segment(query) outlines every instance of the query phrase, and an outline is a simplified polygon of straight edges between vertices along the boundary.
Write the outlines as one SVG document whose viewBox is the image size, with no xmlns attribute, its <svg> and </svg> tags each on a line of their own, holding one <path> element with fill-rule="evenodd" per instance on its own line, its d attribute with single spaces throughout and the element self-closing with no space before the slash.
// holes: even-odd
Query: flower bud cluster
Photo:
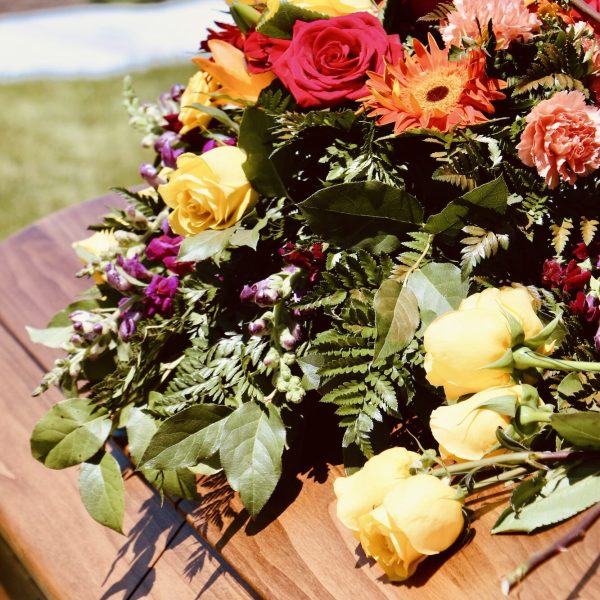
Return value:
<svg viewBox="0 0 600 600">
<path fill-rule="evenodd" d="M 240 300 L 243 302 L 250 302 L 262 307 L 272 307 L 280 301 L 292 295 L 295 276 L 299 275 L 301 271 L 298 267 L 292 266 L 287 266 L 280 273 L 274 274 L 252 285 L 245 285 L 240 294 Z"/>
</svg>

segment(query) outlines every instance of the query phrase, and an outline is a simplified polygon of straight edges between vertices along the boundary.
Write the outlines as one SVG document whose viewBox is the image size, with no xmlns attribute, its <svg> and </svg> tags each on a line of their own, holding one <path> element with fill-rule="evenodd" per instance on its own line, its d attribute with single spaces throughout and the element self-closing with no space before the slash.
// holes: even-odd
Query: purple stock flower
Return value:
<svg viewBox="0 0 600 600">
<path fill-rule="evenodd" d="M 178 289 L 180 279 L 176 276 L 164 277 L 159 275 L 155 275 L 149 285 L 144 291 L 146 298 L 146 316 L 152 316 L 157 313 L 166 316 L 171 316 L 173 307 L 173 299 Z"/>
<path fill-rule="evenodd" d="M 119 273 L 114 264 L 110 263 L 106 265 L 105 270 L 107 282 L 111 287 L 121 292 L 129 291 L 133 285 Z"/>
<path fill-rule="evenodd" d="M 179 262 L 177 258 L 180 246 L 184 238 L 181 236 L 173 236 L 168 233 L 164 233 L 163 235 L 151 240 L 146 249 L 146 255 L 149 260 L 154 261 L 162 261 L 166 268 L 178 275 L 182 276 L 192 271 L 195 263 L 187 261 Z"/>
<path fill-rule="evenodd" d="M 220 144 L 214 139 L 211 139 L 206 142 L 202 148 L 201 153 L 204 153 L 219 147 Z M 230 146 L 235 146 L 237 143 L 237 139 L 228 137 L 222 140 L 221 143 Z"/>
<path fill-rule="evenodd" d="M 160 185 L 166 183 L 166 181 L 160 177 L 157 169 L 151 164 L 147 163 L 143 163 L 139 169 L 140 176 L 151 186 L 156 189 Z"/>
<path fill-rule="evenodd" d="M 159 137 L 155 142 L 154 147 L 155 151 L 161 155 L 161 160 L 166 167 L 175 168 L 177 167 L 176 163 L 177 157 L 184 152 L 184 148 L 173 148 L 180 141 L 180 137 L 175 133 L 171 131 L 167 131 L 159 136 Z"/>
<path fill-rule="evenodd" d="M 142 314 L 139 309 L 131 308 L 121 314 L 121 322 L 119 328 L 119 335 L 123 341 L 127 342 L 134 333 L 136 329 L 136 324 L 141 318 Z"/>
<path fill-rule="evenodd" d="M 297 322 L 282 332 L 280 336 L 280 342 L 283 348 L 289 351 L 295 348 L 297 344 L 301 341 L 302 337 L 302 330 L 301 326 Z"/>
<path fill-rule="evenodd" d="M 594 341 L 596 350 L 600 352 L 600 327 L 599 327 L 594 337 Z"/>
<path fill-rule="evenodd" d="M 121 254 L 117 258 L 117 262 L 119 265 L 127 274 L 136 279 L 143 282 L 148 282 L 152 280 L 153 275 L 140 261 L 138 256 L 136 255 L 129 259 L 124 258 Z"/>
<path fill-rule="evenodd" d="M 248 324 L 248 332 L 253 336 L 262 336 L 268 334 L 269 323 L 264 319 L 260 318 L 253 321 Z"/>
</svg>

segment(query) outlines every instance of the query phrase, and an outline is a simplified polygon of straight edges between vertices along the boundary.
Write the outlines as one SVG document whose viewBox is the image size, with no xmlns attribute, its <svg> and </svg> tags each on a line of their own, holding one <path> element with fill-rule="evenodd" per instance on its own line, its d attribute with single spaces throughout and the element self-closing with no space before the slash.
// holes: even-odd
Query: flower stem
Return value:
<svg viewBox="0 0 600 600">
<path fill-rule="evenodd" d="M 514 366 L 520 370 L 525 370 L 531 367 L 550 370 L 568 371 L 577 371 L 600 372 L 600 362 L 587 362 L 570 360 L 556 359 L 537 353 L 526 347 L 520 347 L 513 352 L 513 358 Z"/>
<path fill-rule="evenodd" d="M 503 595 L 507 596 L 512 588 L 522 581 L 533 570 L 556 554 L 565 550 L 568 546 L 584 536 L 586 531 L 600 518 L 600 503 L 597 503 L 580 522 L 552 544 L 530 556 L 526 561 L 522 563 L 514 570 L 502 579 L 501 583 L 501 587 Z"/>
<path fill-rule="evenodd" d="M 470 491 L 476 492 L 499 483 L 510 481 L 519 477 L 529 472 L 529 469 L 522 467 L 517 467 L 517 468 L 506 471 L 494 476 L 477 482 L 470 487 Z"/>
<path fill-rule="evenodd" d="M 600 24 L 600 13 L 594 9 L 583 0 L 570 0 L 570 4 L 574 7 L 581 13 L 585 15 Z"/>
<path fill-rule="evenodd" d="M 435 469 L 430 473 L 435 476 L 442 476 L 450 474 L 454 474 L 467 473 L 473 470 L 487 467 L 515 465 L 537 462 L 556 462 L 589 458 L 600 459 L 600 452 L 571 450 L 566 451 L 548 452 L 541 452 L 527 451 L 497 455 L 479 460 L 460 463 Z"/>
</svg>

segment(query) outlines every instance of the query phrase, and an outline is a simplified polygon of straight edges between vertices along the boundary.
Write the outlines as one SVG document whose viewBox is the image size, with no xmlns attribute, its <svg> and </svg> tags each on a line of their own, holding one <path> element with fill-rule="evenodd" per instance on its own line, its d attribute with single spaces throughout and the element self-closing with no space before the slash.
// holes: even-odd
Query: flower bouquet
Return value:
<svg viewBox="0 0 600 600">
<path fill-rule="evenodd" d="M 348 476 L 336 479 L 337 515 L 394 582 L 409 578 L 423 559 L 446 549 L 461 538 L 470 517 L 464 498 L 489 486 L 509 483 L 515 488 L 492 532 L 533 532 L 596 506 L 559 544 L 538 554 L 505 579 L 505 590 L 593 523 L 600 507 L 600 362 L 600 207 L 600 15 L 594 2 L 533 0 L 429 2 L 390 0 L 378 6 L 367 0 L 269 0 L 266 4 L 236 0 L 228 7 L 233 21 L 210 28 L 187 86 L 176 85 L 155 104 L 140 103 L 127 79 L 124 98 L 133 126 L 143 133 L 143 145 L 156 150 L 155 160 L 139 169 L 147 187 L 117 190 L 127 201 L 90 228 L 96 233 L 73 245 L 94 285 L 41 330 L 29 330 L 33 340 L 66 350 L 35 393 L 57 384 L 66 396 L 36 426 L 30 443 L 34 457 L 52 469 L 81 465 L 80 494 L 93 519 L 121 531 L 124 491 L 119 465 L 105 448 L 110 435 L 127 436 L 126 449 L 138 471 L 164 494 L 195 499 L 197 478 L 222 474 L 252 516 L 258 515 L 274 494 L 293 454 L 306 449 L 317 455 L 333 442 Z M 327 439 L 310 436 L 319 421 Z"/>
</svg>

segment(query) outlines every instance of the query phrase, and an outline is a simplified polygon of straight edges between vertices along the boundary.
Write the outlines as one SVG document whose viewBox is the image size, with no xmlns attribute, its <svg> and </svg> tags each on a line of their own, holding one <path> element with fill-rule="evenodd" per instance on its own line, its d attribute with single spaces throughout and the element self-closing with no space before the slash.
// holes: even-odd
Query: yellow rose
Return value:
<svg viewBox="0 0 600 600">
<path fill-rule="evenodd" d="M 167 184 L 159 186 L 158 191 L 167 205 L 173 210 L 169 216 L 169 224 L 175 233 L 186 236 L 197 234 L 207 229 L 221 230 L 230 227 L 240 220 L 248 208 L 255 203 L 257 195 L 251 186 L 242 168 L 246 158 L 245 153 L 237 147 L 225 146 L 216 148 L 199 156 L 189 153 L 179 156 L 177 160 L 177 168 L 171 175 Z"/>
<path fill-rule="evenodd" d="M 196 128 L 205 129 L 212 117 L 208 114 L 191 106 L 193 104 L 198 104 L 204 106 L 210 106 L 214 103 L 212 94 L 217 90 L 219 86 L 207 73 L 200 71 L 190 78 L 185 90 L 180 98 L 181 110 L 177 119 L 183 124 L 180 134 L 183 135 Z"/>
<path fill-rule="evenodd" d="M 490 369 L 486 367 L 502 358 L 511 347 L 512 343 L 510 327 L 504 315 L 496 309 L 484 308 L 476 308 L 469 310 L 463 310 L 448 312 L 434 320 L 425 331 L 424 340 L 425 355 L 424 364 L 427 379 L 433 386 L 443 386 L 448 401 L 456 401 L 460 396 L 511 383 L 511 371 L 510 367 Z"/>
<path fill-rule="evenodd" d="M 480 293 L 471 295 L 462 302 L 458 310 L 467 310 L 473 308 L 493 308 L 500 307 L 510 312 L 520 323 L 523 328 L 526 340 L 535 337 L 543 328 L 543 324 L 537 315 L 534 306 L 534 299 L 526 287 L 503 287 L 501 288 L 489 288 Z"/>
<path fill-rule="evenodd" d="M 366 514 L 381 503 L 386 494 L 397 484 L 398 480 L 409 476 L 410 465 L 420 458 L 418 454 L 409 451 L 404 448 L 396 447 L 387 450 L 368 460 L 361 470 L 348 477 L 342 477 L 335 480 L 334 485 L 334 490 L 337 497 L 337 517 L 345 526 L 354 531 L 358 531 L 358 521 L 360 517 Z"/>
<path fill-rule="evenodd" d="M 92 264 L 99 264 L 102 258 L 106 256 L 111 257 L 116 249 L 118 249 L 119 245 L 112 231 L 99 231 L 87 238 L 73 243 L 72 245 L 77 255 L 85 265 Z M 92 275 L 96 283 L 102 283 L 106 280 L 104 273 L 98 270 Z"/>
<path fill-rule="evenodd" d="M 366 555 L 374 558 L 391 581 L 401 581 L 411 576 L 420 562 L 430 555 L 434 555 L 445 550 L 453 544 L 459 536 L 464 526 L 464 520 L 461 502 L 456 499 L 456 490 L 431 475 L 420 474 L 399 481 L 395 487 L 384 497 L 383 504 L 359 518 L 359 539 Z"/>
<path fill-rule="evenodd" d="M 433 411 L 430 418 L 430 426 L 433 436 L 439 444 L 440 455 L 444 458 L 452 458 L 458 461 L 467 460 L 478 460 L 488 454 L 493 446 L 497 443 L 496 433 L 497 427 L 506 428 L 511 421 L 511 418 L 483 405 L 491 400 L 505 396 L 513 396 L 515 408 L 522 396 L 522 385 L 491 388 L 480 392 L 465 400 L 449 406 L 443 406 Z"/>
<path fill-rule="evenodd" d="M 334 17 L 338 16 L 342 16 L 358 12 L 367 12 L 377 15 L 377 8 L 374 2 L 370 0 L 287 0 L 287 3 L 303 9 Z M 281 0 L 267 0 L 267 8 L 270 15 L 275 14 L 282 3 Z"/>
</svg>

